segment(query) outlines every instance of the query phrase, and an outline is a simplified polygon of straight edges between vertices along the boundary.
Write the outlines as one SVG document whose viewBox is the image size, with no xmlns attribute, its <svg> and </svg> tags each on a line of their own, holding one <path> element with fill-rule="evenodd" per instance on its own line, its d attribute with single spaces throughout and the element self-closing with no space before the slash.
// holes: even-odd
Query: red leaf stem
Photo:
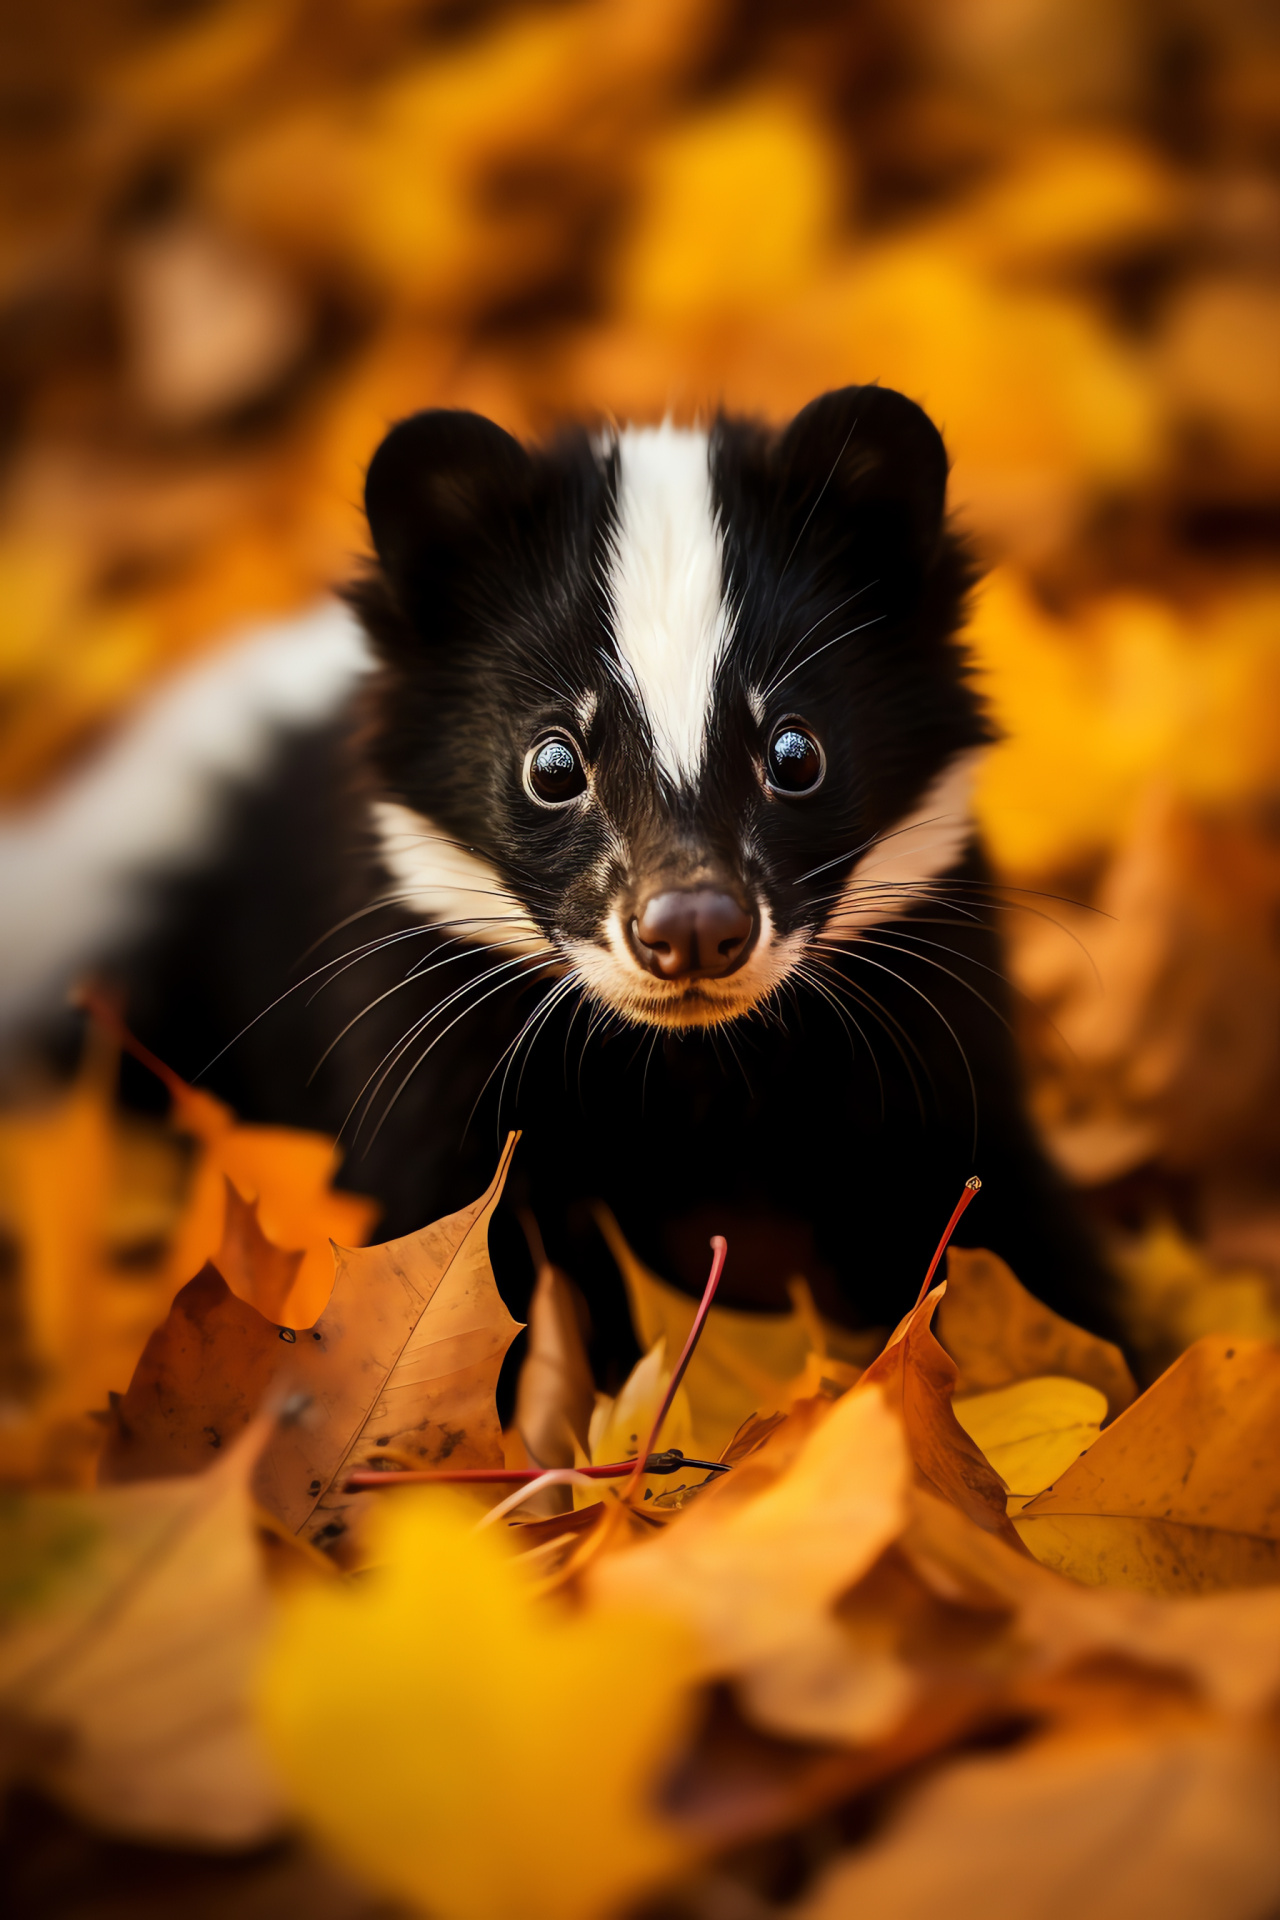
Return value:
<svg viewBox="0 0 1280 1920">
<path fill-rule="evenodd" d="M 655 1450 L 661 1429 L 696 1347 L 720 1280 L 727 1255 L 727 1242 L 723 1235 L 712 1235 L 710 1241 L 713 1257 L 710 1273 L 698 1310 L 644 1448 L 637 1454 L 630 1479 L 621 1496 L 624 1502 L 630 1499 L 643 1475 L 648 1458 Z"/>
<path fill-rule="evenodd" d="M 926 1297 L 940 1261 L 962 1216 L 981 1188 L 983 1182 L 976 1174 L 968 1179 L 934 1254 L 915 1302 L 916 1307 Z"/>
</svg>

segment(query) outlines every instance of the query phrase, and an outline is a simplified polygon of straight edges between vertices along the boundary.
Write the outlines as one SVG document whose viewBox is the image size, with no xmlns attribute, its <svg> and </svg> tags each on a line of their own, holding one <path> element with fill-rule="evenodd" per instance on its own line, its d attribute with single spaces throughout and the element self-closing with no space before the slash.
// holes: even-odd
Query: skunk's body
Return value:
<svg viewBox="0 0 1280 1920">
<path fill-rule="evenodd" d="M 1025 1117 L 985 869 L 968 821 L 974 759 L 991 736 L 956 641 L 970 568 L 943 521 L 946 461 L 924 414 L 894 393 L 864 387 L 815 401 L 780 435 L 724 420 L 709 435 L 664 428 L 594 440 L 575 433 L 532 453 L 475 415 L 421 414 L 392 431 L 371 466 L 366 499 L 378 562 L 351 594 L 379 664 L 368 685 L 324 718 L 288 732 L 268 777 L 238 792 L 216 865 L 182 883 L 169 902 L 168 933 L 132 962 L 132 1017 L 147 1041 L 187 1074 L 220 1057 L 206 1080 L 250 1116 L 343 1131 L 349 1183 L 383 1200 L 383 1234 L 405 1233 L 480 1192 L 508 1127 L 525 1130 L 512 1191 L 591 1302 L 602 1369 L 628 1355 L 616 1278 L 586 1202 L 604 1201 L 645 1263 L 689 1290 L 702 1286 L 712 1230 L 729 1236 L 728 1302 L 785 1308 L 787 1278 L 805 1273 L 825 1311 L 854 1325 L 890 1324 L 909 1303 L 966 1176 L 985 1181 L 962 1238 L 997 1249 L 1053 1307 L 1105 1329 L 1105 1276 Z M 516 1308 L 527 1285 L 527 1262 L 509 1213 L 494 1261 Z"/>
</svg>

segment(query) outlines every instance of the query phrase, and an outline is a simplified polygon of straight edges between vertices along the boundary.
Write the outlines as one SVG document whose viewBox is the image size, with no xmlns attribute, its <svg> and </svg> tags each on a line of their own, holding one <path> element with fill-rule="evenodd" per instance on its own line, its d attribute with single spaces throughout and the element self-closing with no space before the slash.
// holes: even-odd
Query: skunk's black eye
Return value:
<svg viewBox="0 0 1280 1920">
<path fill-rule="evenodd" d="M 547 805 L 561 805 L 573 799 L 586 790 L 586 776 L 577 748 L 564 736 L 554 735 L 540 742 L 530 753 L 526 761 L 525 782 L 532 796 Z"/>
<path fill-rule="evenodd" d="M 796 721 L 787 721 L 780 726 L 773 736 L 768 749 L 767 761 L 769 784 L 778 791 L 790 795 L 809 794 L 820 785 L 825 771 L 825 758 L 816 737 L 805 727 Z"/>
</svg>

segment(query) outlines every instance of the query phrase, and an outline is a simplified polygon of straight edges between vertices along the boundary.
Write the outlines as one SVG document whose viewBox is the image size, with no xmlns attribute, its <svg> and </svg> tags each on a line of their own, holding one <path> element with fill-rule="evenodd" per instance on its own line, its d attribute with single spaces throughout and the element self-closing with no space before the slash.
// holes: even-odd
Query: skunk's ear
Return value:
<svg viewBox="0 0 1280 1920">
<path fill-rule="evenodd" d="M 948 463 L 941 435 L 921 407 L 893 390 L 868 384 L 832 391 L 807 404 L 784 432 L 778 445 L 779 475 L 787 505 L 799 528 L 810 514 L 830 525 L 832 516 L 869 519 L 897 540 L 903 540 L 913 562 L 927 565 L 937 550 L 943 522 Z"/>
<path fill-rule="evenodd" d="M 468 411 L 437 409 L 420 412 L 395 425 L 378 448 L 366 474 L 365 505 L 375 551 L 394 587 L 411 601 L 431 577 L 449 569 L 465 552 L 496 532 L 495 521 L 526 495 L 533 470 L 529 455 L 518 441 L 488 419 Z"/>
</svg>

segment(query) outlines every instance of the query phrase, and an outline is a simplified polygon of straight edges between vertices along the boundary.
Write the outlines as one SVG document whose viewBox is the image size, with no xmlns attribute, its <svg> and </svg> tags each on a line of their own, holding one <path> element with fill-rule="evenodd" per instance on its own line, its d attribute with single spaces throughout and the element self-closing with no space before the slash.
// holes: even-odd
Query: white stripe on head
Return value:
<svg viewBox="0 0 1280 1920">
<path fill-rule="evenodd" d="M 985 749 L 979 748 L 956 755 L 934 780 L 916 809 L 876 839 L 853 869 L 819 936 L 832 941 L 855 937 L 857 929 L 902 916 L 918 901 L 930 881 L 957 864 L 973 835 L 971 802 L 974 779 Z"/>
<path fill-rule="evenodd" d="M 542 952 L 548 944 L 523 904 L 509 892 L 493 866 L 446 834 L 429 818 L 400 803 L 376 801 L 370 809 L 383 863 L 397 884 L 390 898 L 435 922 L 446 922 L 453 937 L 467 942 L 490 944 L 521 952 Z"/>
<path fill-rule="evenodd" d="M 713 502 L 707 434 L 663 423 L 659 428 L 625 429 L 618 438 L 617 505 L 609 577 L 616 645 L 624 669 L 642 703 L 651 728 L 659 767 L 674 783 L 694 779 L 702 759 L 717 669 L 730 636 L 731 620 L 722 592 L 722 542 Z"/>
</svg>

